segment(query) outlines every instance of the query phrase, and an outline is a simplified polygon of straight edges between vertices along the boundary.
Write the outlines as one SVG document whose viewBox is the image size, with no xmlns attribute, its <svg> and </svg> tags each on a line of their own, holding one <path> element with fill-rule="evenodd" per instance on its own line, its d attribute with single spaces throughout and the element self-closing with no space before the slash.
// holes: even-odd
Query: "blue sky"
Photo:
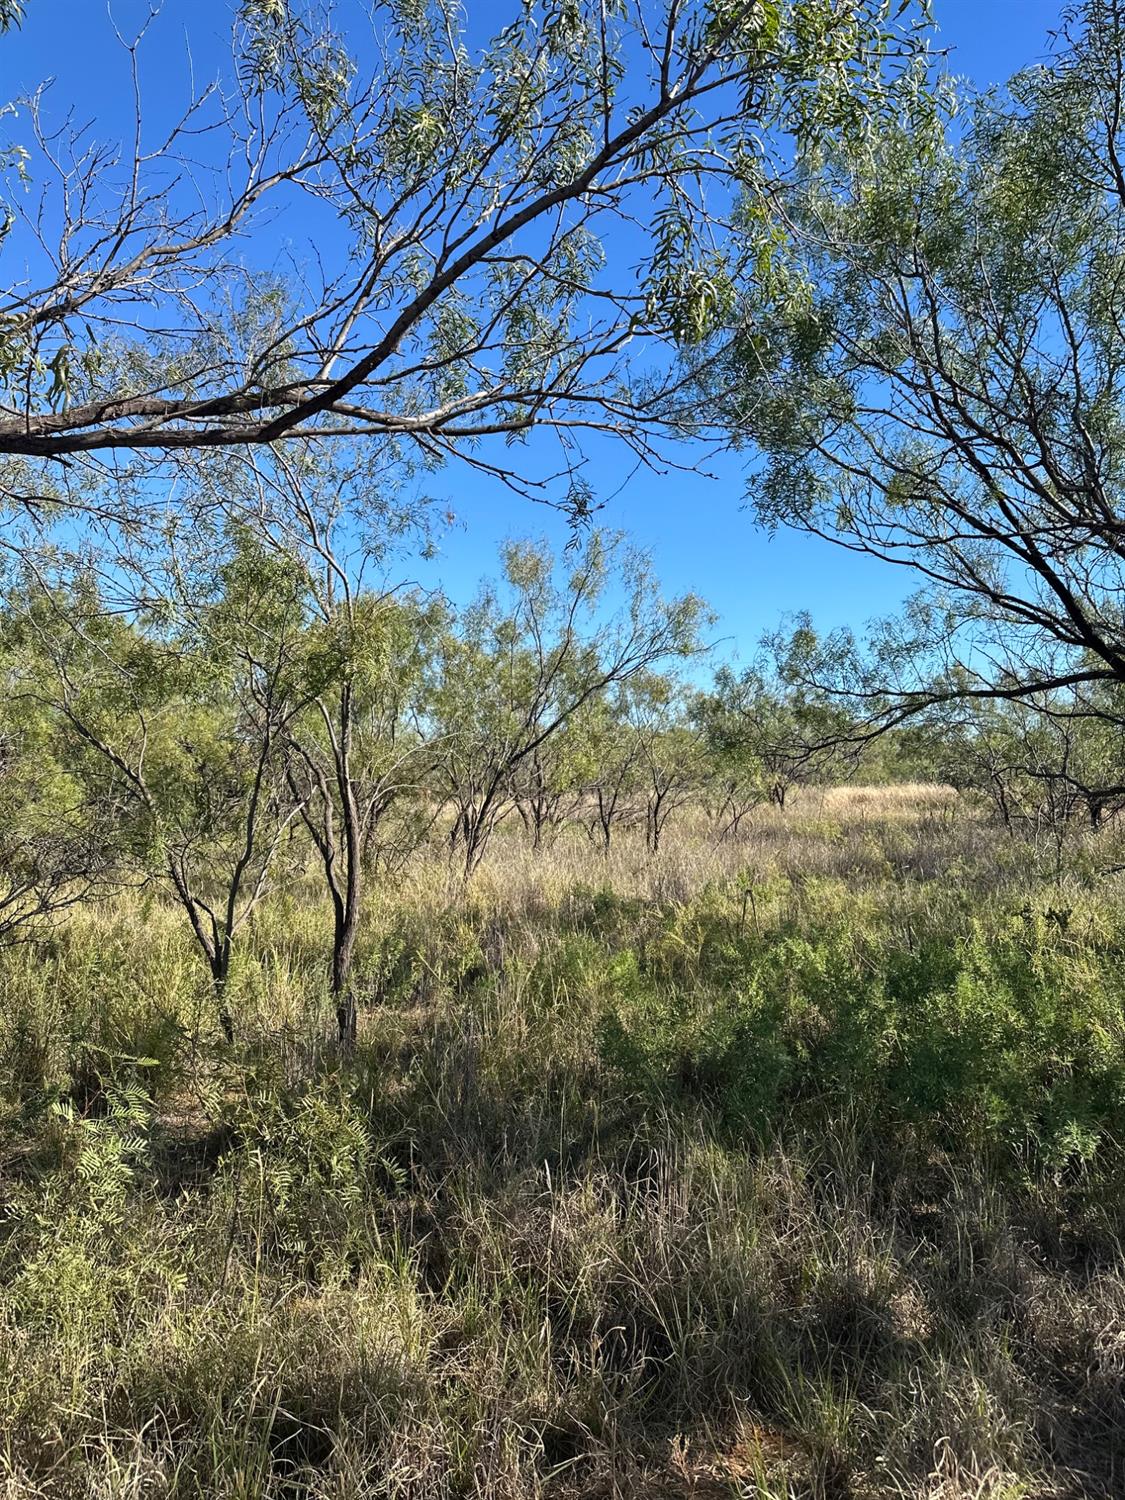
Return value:
<svg viewBox="0 0 1125 1500">
<path fill-rule="evenodd" d="M 724 654 L 752 655 L 761 635 L 785 614 L 808 608 L 816 625 L 829 629 L 846 623 L 860 628 L 867 620 L 893 611 L 913 586 L 902 570 L 795 533 L 766 536 L 743 506 L 747 480 L 745 461 L 721 458 L 708 465 L 713 477 L 675 472 L 660 476 L 642 471 L 631 475 L 628 456 L 606 450 L 592 467 L 606 494 L 615 494 L 600 519 L 627 531 L 653 554 L 657 572 L 668 592 L 693 591 L 705 597 L 719 616 L 714 634 Z M 951 49 L 948 68 L 982 86 L 1005 79 L 1018 68 L 1045 56 L 1049 31 L 1058 24 L 1060 5 L 1053 0 L 932 0 L 943 46 Z M 473 581 L 490 568 L 499 539 L 527 531 L 565 538 L 565 529 L 534 504 L 521 508 L 505 490 L 464 473 L 448 475 L 448 494 L 463 525 L 447 539 L 434 573 L 455 593 L 470 590 Z"/>
<path fill-rule="evenodd" d="M 725 650 L 750 655 L 761 632 L 789 612 L 808 608 L 819 626 L 856 625 L 893 609 L 910 585 L 900 571 L 792 533 L 770 539 L 755 527 L 743 504 L 747 480 L 745 462 L 722 457 L 709 465 L 710 474 L 633 472 L 634 463 L 625 452 L 603 444 L 593 456 L 587 476 L 608 503 L 601 516 L 606 524 L 624 529 L 653 554 L 658 574 L 669 592 L 694 591 L 704 596 L 719 614 L 715 635 L 726 640 Z M 109 97 L 118 109 L 126 95 L 120 50 L 113 45 L 104 6 L 95 0 L 29 0 L 27 24 L 3 41 L 5 99 L 54 75 L 53 107 L 71 104 L 78 119 L 99 119 Z M 427 490 L 456 513 L 460 523 L 445 536 L 439 559 L 412 572 L 464 599 L 493 567 L 499 543 L 507 536 L 532 534 L 565 541 L 565 525 L 550 511 L 515 497 L 497 482 L 457 466 L 429 479 Z M 1059 0 L 932 0 L 950 69 L 981 85 L 1003 80 L 1014 70 L 1043 56 L 1060 8 Z M 184 81 L 188 43 L 199 76 L 205 76 L 230 30 L 227 0 L 168 0 L 146 52 L 147 108 L 156 116 L 181 92 L 170 84 Z M 495 0 L 467 0 L 472 22 L 488 32 L 510 15 L 510 7 Z M 149 10 L 137 0 L 115 0 L 112 11 L 126 31 Z"/>
</svg>

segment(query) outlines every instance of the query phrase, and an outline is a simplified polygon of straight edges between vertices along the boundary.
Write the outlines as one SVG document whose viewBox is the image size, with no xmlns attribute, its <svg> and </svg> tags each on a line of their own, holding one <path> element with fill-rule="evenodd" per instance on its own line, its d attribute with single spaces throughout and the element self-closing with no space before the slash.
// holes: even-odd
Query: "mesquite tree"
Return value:
<svg viewBox="0 0 1125 1500">
<path fill-rule="evenodd" d="M 424 710 L 428 660 L 439 612 L 416 600 L 350 592 L 308 635 L 308 706 L 286 726 L 287 775 L 292 794 L 318 855 L 333 909 L 331 984 L 341 1042 L 349 1046 L 355 1040 L 356 1006 L 349 979 L 362 912 L 366 876 L 377 864 L 394 865 L 412 848 L 427 826 L 416 805 L 425 777 L 430 750 L 419 724 Z M 403 803 L 410 803 L 409 815 L 391 822 Z"/>
<path fill-rule="evenodd" d="M 668 676 L 645 672 L 629 683 L 625 693 L 627 719 L 637 748 L 637 761 L 644 803 L 646 843 L 650 853 L 658 853 L 662 835 L 670 818 L 696 788 L 703 771 L 704 743 L 689 719 L 683 685 Z"/>
<path fill-rule="evenodd" d="M 511 796 L 525 830 L 530 835 L 533 848 L 537 850 L 553 839 L 563 825 L 576 811 L 580 805 L 588 778 L 586 747 L 581 729 L 574 721 L 581 716 L 580 711 L 527 757 L 513 778 Z"/>
<path fill-rule="evenodd" d="M 441 602 L 378 581 L 406 542 L 426 542 L 426 505 L 402 498 L 387 476 L 394 458 L 381 446 L 341 442 L 325 450 L 306 444 L 254 455 L 243 452 L 188 464 L 183 473 L 192 505 L 205 514 L 215 511 L 249 535 L 278 568 L 296 581 L 301 598 L 296 612 L 305 622 L 299 644 L 274 643 L 293 659 L 299 706 L 285 721 L 283 751 L 288 787 L 314 847 L 333 913 L 329 982 L 341 1041 L 350 1046 L 356 1033 L 356 1007 L 349 981 L 368 877 L 380 864 L 385 872 L 402 862 L 427 830 L 419 799 L 429 762 L 422 717 L 434 637 L 445 616 Z M 275 623 L 283 636 L 292 637 L 293 620 L 279 617 Z"/>
<path fill-rule="evenodd" d="M 737 674 L 729 665 L 718 668 L 711 690 L 696 697 L 693 712 L 716 762 L 737 785 L 736 802 L 750 804 L 752 786 L 759 796 L 783 812 L 792 789 L 808 783 L 828 779 L 853 761 L 859 749 L 851 743 L 854 726 L 844 710 L 784 680 L 763 654 L 754 665 Z M 808 642 L 816 639 L 806 627 L 794 632 L 793 640 L 808 653 Z M 791 665 L 795 651 L 790 642 L 789 659 L 783 664 L 787 672 L 796 675 Z"/>
<path fill-rule="evenodd" d="M 619 684 L 612 693 L 600 695 L 590 704 L 583 721 L 583 733 L 589 765 L 589 801 L 586 824 L 589 837 L 608 858 L 615 833 L 643 818 L 643 793 L 644 779 L 640 736 L 629 714 L 629 699 L 626 687 Z"/>
<path fill-rule="evenodd" d="M 518 5 L 490 39 L 447 0 L 395 0 L 372 13 L 322 10 L 313 0 L 240 0 L 230 56 L 207 58 L 215 76 L 198 86 L 188 68 L 174 124 L 149 122 L 146 32 L 122 39 L 121 79 L 107 76 L 100 131 L 72 122 L 47 89 L 22 102 L 9 154 L 3 237 L 12 281 L 0 295 L 0 453 L 38 458 L 236 446 L 345 433 L 396 437 L 425 454 L 487 460 L 467 446 L 476 437 L 548 427 L 566 438 L 601 427 L 648 453 L 662 428 L 664 398 L 678 383 L 674 364 L 630 382 L 631 348 L 641 334 L 672 343 L 700 338 L 731 300 L 731 214 L 761 223 L 759 258 L 770 244 L 769 187 L 792 147 L 831 131 L 852 130 L 887 98 L 888 78 L 919 44 L 920 24 L 907 5 L 891 22 L 885 1 L 680 0 Z M 35 473 L 11 471 L 9 492 L 36 494 Z M 290 277 L 253 269 L 285 256 L 297 266 Z M 107 136 L 114 119 L 125 144 Z"/>
<path fill-rule="evenodd" d="M 165 571 L 161 595 L 119 614 L 107 593 L 128 583 L 119 572 L 110 580 L 28 578 L 10 593 L 3 620 L 13 698 L 52 716 L 60 736 L 69 739 L 68 768 L 97 803 L 114 810 L 122 852 L 136 874 L 164 882 L 182 909 L 214 985 L 220 1022 L 229 1039 L 234 1032 L 225 994 L 236 940 L 268 888 L 270 873 L 299 810 L 286 793 L 282 752 L 288 723 L 300 705 L 300 580 L 243 538 L 207 570 Z M 148 574 L 132 583 L 150 587 L 158 580 Z"/>
<path fill-rule="evenodd" d="M 455 808 L 449 844 L 466 877 L 475 871 L 499 822 L 511 810 L 514 781 L 531 757 L 589 703 L 654 665 L 693 653 L 703 612 L 694 596 L 663 601 L 644 557 L 623 547 L 621 540 L 595 531 L 559 579 L 546 549 L 522 543 L 506 549 L 504 586 L 486 587 L 444 638 L 439 649 L 439 676 L 432 707 L 437 785 Z"/>
<path fill-rule="evenodd" d="M 766 448 L 771 464 L 755 491 L 760 513 L 770 523 L 794 525 L 910 570 L 926 591 L 864 664 L 841 638 L 821 653 L 808 680 L 850 691 L 877 727 L 952 698 L 1021 699 L 1058 714 L 1094 715 L 1100 688 L 1125 682 L 1125 436 L 1125 112 L 1125 13 L 1115 0 L 1089 0 L 1068 8 L 1053 57 L 951 118 L 913 108 L 875 124 L 863 148 L 840 145 L 810 162 L 787 198 L 795 232 L 769 283 L 746 284 L 740 324 L 724 355 L 733 430 Z"/>
</svg>

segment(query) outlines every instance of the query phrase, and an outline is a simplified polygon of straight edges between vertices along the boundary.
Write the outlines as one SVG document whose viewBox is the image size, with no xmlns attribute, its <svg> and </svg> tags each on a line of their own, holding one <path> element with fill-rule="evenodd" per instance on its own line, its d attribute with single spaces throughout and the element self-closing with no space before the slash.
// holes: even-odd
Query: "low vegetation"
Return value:
<svg viewBox="0 0 1125 1500">
<path fill-rule="evenodd" d="M 0 0 L 13 78 L 60 58 L 61 83 L 0 104 L 0 620 L 0 1495 L 11 1500 L 1106 1500 L 1125 1496 L 1125 357 L 1125 4 L 1066 0 L 1049 40 L 1004 37 L 1022 71 L 980 90 L 948 74 L 942 0 L 520 0 L 519 4 L 249 0 L 106 20 L 116 52 L 31 0 Z M 503 542 L 497 576 L 473 588 L 452 505 L 528 525 L 513 496 L 549 507 L 551 540 Z M 745 605 L 723 624 L 694 592 L 667 593 L 611 506 L 626 481 L 657 549 Z M 739 466 L 756 525 L 703 532 L 694 476 Z M 838 577 L 820 551 L 764 556 L 760 528 L 806 534 L 876 567 Z M 755 644 L 745 631 L 783 558 L 785 615 Z M 880 562 L 906 586 L 880 621 Z"/>
<path fill-rule="evenodd" d="M 1110 828 L 1069 831 L 1065 867 L 941 787 L 798 791 L 784 811 L 763 804 L 724 840 L 719 819 L 688 808 L 652 854 L 640 828 L 624 831 L 604 856 L 576 831 L 539 850 L 516 820 L 503 825 L 469 885 L 436 844 L 413 854 L 398 880 L 372 891 L 353 966 L 359 1013 L 354 1049 L 341 1048 L 327 986 L 332 922 L 313 872 L 257 905 L 227 981 L 234 1041 L 218 1027 L 210 980 L 171 896 L 156 887 L 67 911 L 38 943 L 8 947 L 0 962 L 3 1235 L 0 1244 L 0 1452 L 5 1494 L 17 1497 L 843 1496 L 1039 1497 L 1116 1495 L 1125 1458 L 1122 1093 L 1125 1089 L 1125 936 Z"/>
</svg>

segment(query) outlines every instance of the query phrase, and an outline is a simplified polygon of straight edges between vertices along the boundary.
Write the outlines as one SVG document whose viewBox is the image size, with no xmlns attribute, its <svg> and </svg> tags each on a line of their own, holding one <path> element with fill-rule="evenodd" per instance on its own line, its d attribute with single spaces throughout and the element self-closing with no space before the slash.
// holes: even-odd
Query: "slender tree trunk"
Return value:
<svg viewBox="0 0 1125 1500">
<path fill-rule="evenodd" d="M 231 949 L 229 941 L 225 941 L 218 944 L 213 954 L 209 956 L 209 961 L 216 1001 L 216 1011 L 219 1024 L 228 1045 L 234 1042 L 234 1026 L 233 1019 L 226 1001 L 226 991 L 230 965 Z"/>
<path fill-rule="evenodd" d="M 648 804 L 647 829 L 647 841 L 650 852 L 654 854 L 658 853 L 663 822 L 662 811 L 667 793 L 655 790 Z"/>
<path fill-rule="evenodd" d="M 464 877 L 467 882 L 476 872 L 483 860 L 488 842 L 488 832 L 481 820 L 476 819 L 466 834 L 465 849 Z"/>
<path fill-rule="evenodd" d="M 349 1051 L 355 1045 L 357 1033 L 357 1010 L 354 992 L 350 986 L 350 974 L 359 922 L 359 895 L 358 880 L 353 893 L 349 880 L 348 898 L 336 905 L 331 972 L 331 992 L 336 1012 L 338 1039 L 341 1046 Z"/>
<path fill-rule="evenodd" d="M 339 1045 L 346 1051 L 352 1051 L 356 1045 L 358 1017 L 354 991 L 348 987 L 345 991 L 337 991 L 335 1008 L 337 1023 L 337 1033 Z"/>
<path fill-rule="evenodd" d="M 1002 779 L 994 774 L 992 778 L 996 791 L 996 801 L 1005 827 L 1009 835 L 1014 836 L 1014 830 L 1013 821 Z"/>
<path fill-rule="evenodd" d="M 611 846 L 613 820 L 616 806 L 616 799 L 606 800 L 599 788 L 598 795 L 598 817 L 602 835 L 602 847 L 603 857 L 608 858 Z"/>
<path fill-rule="evenodd" d="M 234 1022 L 225 998 L 232 953 L 232 941 L 229 931 L 223 933 L 213 917 L 208 924 L 190 888 L 184 872 L 170 856 L 168 866 L 174 888 L 181 905 L 187 914 L 197 944 L 210 972 L 216 1003 L 216 1016 L 228 1045 L 234 1041 Z"/>
<path fill-rule="evenodd" d="M 351 966 L 359 923 L 362 889 L 363 840 L 360 816 L 350 764 L 352 717 L 351 684 L 347 683 L 341 697 L 340 753 L 337 764 L 338 783 L 341 797 L 346 865 L 343 898 L 336 903 L 337 920 L 335 926 L 332 971 L 333 996 L 335 1000 L 339 1043 L 346 1050 L 354 1049 L 357 1033 L 357 1011 L 354 993 L 349 984 Z"/>
</svg>

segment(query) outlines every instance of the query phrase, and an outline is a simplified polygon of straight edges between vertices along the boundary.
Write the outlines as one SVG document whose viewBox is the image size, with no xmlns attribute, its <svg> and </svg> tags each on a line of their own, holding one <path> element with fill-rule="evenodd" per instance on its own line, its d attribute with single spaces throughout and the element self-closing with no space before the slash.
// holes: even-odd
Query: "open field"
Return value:
<svg viewBox="0 0 1125 1500">
<path fill-rule="evenodd" d="M 763 809 L 740 841 L 715 845 L 702 822 L 673 824 L 658 858 L 627 837 L 606 860 L 576 838 L 537 854 L 507 825 L 467 894 L 433 852 L 372 900 L 356 966 L 362 1007 L 355 1057 L 339 1058 L 325 989 L 326 913 L 298 890 L 276 893 L 259 912 L 231 983 L 236 1042 L 221 1040 L 208 981 L 177 912 L 140 893 L 66 917 L 46 941 L 8 950 L 0 967 L 0 1076 L 3 1080 L 0 1259 L 0 1492 L 6 1497 L 679 1497 L 1106 1497 L 1125 1494 L 1125 1151 L 1125 916 L 1113 828 L 1058 852 L 1010 839 L 939 788 L 810 792 L 783 815 Z"/>
</svg>

